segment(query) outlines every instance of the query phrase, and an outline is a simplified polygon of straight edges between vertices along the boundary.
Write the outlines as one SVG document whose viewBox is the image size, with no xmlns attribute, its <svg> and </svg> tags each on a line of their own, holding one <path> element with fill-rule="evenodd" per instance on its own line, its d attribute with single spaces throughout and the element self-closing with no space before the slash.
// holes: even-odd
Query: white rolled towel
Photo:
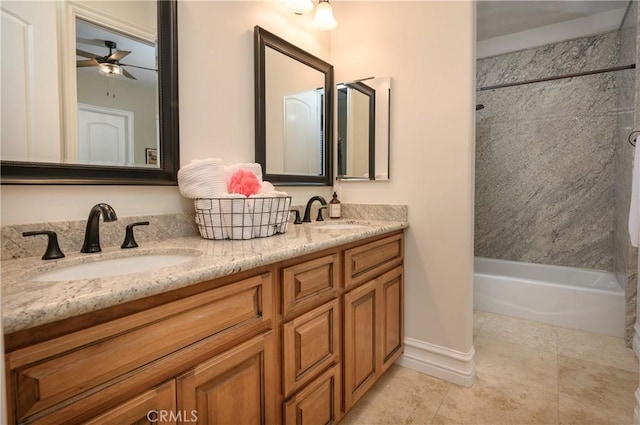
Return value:
<svg viewBox="0 0 640 425">
<path fill-rule="evenodd" d="M 216 198 L 227 193 L 227 175 L 224 168 L 224 164 L 222 160 L 217 158 L 210 158 L 202 160 L 195 160 L 183 167 L 178 172 L 178 184 L 180 192 L 183 196 L 193 199 L 202 198 Z"/>
<path fill-rule="evenodd" d="M 256 163 L 237 163 L 232 165 L 226 166 L 224 167 L 227 174 L 227 181 L 229 180 L 230 176 L 234 174 L 236 171 L 241 170 L 250 171 L 254 173 L 260 182 L 262 182 L 262 169 L 260 164 Z"/>
<path fill-rule="evenodd" d="M 272 197 L 267 197 L 262 193 L 249 196 L 251 203 L 251 207 L 253 212 L 252 216 L 254 229 L 253 233 L 254 237 L 266 237 L 271 236 L 276 232 L 275 221 L 275 214 L 272 214 Z"/>
<path fill-rule="evenodd" d="M 221 205 L 219 199 L 198 199 L 194 201 L 196 212 L 196 220 L 201 236 L 206 239 L 228 239 L 227 229 L 224 225 L 221 213 Z"/>
<path fill-rule="evenodd" d="M 263 181 L 261 187 L 260 191 L 259 193 L 264 195 L 275 191 L 275 188 L 272 183 L 271 183 L 267 181 Z"/>
<path fill-rule="evenodd" d="M 253 225 L 250 208 L 245 195 L 232 193 L 225 195 L 219 200 L 221 208 L 222 218 L 227 235 L 231 239 L 250 239 L 254 236 L 252 229 Z"/>
<path fill-rule="evenodd" d="M 290 208 L 290 200 L 289 196 L 286 192 L 272 191 L 261 195 L 273 198 L 271 205 L 270 220 L 270 225 L 274 226 L 274 231 L 278 233 L 285 233 L 288 225 L 289 212 Z"/>
</svg>

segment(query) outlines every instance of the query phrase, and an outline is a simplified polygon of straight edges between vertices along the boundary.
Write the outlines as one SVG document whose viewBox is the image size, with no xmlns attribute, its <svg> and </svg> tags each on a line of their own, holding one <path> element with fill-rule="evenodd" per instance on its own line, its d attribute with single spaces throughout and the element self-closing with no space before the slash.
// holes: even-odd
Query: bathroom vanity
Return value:
<svg viewBox="0 0 640 425">
<path fill-rule="evenodd" d="M 44 265 L 30 258 L 3 262 L 3 298 L 9 423 L 60 424 L 80 423 L 117 424 L 157 421 L 161 423 L 282 423 L 313 424 L 337 422 L 403 352 L 403 271 L 405 222 L 370 222 L 342 228 L 331 223 L 291 226 L 287 234 L 246 241 L 207 241 L 193 237 L 158 242 L 146 251 L 106 249 L 99 256 L 113 257 L 165 252 L 191 252 L 194 260 L 149 272 L 62 282 L 35 282 L 31 279 L 49 269 L 93 259 L 76 254 Z"/>
</svg>

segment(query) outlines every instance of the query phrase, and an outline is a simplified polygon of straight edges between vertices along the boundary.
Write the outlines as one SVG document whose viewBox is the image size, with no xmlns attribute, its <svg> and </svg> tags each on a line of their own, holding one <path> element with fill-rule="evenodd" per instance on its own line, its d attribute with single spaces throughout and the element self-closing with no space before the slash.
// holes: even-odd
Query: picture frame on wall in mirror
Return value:
<svg viewBox="0 0 640 425">
<path fill-rule="evenodd" d="M 158 161 L 157 149 L 153 148 L 147 148 L 145 149 L 146 159 L 146 164 L 151 165 L 155 165 L 159 162 Z"/>
</svg>

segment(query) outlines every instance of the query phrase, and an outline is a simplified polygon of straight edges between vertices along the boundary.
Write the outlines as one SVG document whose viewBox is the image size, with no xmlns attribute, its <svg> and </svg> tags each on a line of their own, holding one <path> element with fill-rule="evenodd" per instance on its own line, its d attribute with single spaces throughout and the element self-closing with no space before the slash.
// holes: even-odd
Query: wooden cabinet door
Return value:
<svg viewBox="0 0 640 425">
<path fill-rule="evenodd" d="M 283 325 L 283 384 L 284 396 L 288 397 L 333 363 L 339 359 L 340 346 L 339 317 L 339 304 L 337 299 L 327 303 Z"/>
<path fill-rule="evenodd" d="M 389 366 L 395 362 L 402 353 L 404 349 L 404 315 L 403 308 L 404 304 L 403 279 L 403 267 L 398 267 L 380 276 L 377 280 L 378 284 L 379 297 L 378 326 L 378 364 L 380 373 L 384 372 Z"/>
<path fill-rule="evenodd" d="M 86 422 L 85 425 L 115 425 L 170 424 L 175 424 L 179 414 L 176 408 L 176 389 L 175 380 L 171 380 L 132 399 Z"/>
<path fill-rule="evenodd" d="M 284 403 L 284 423 L 288 425 L 326 425 L 336 423 L 340 418 L 340 394 L 341 390 L 340 373 L 340 365 L 338 364 L 333 366 L 312 382 Z"/>
<path fill-rule="evenodd" d="M 180 410 L 188 412 L 196 412 L 198 424 L 212 425 L 217 424 L 229 425 L 233 424 L 246 425 L 275 423 L 275 395 L 278 389 L 274 387 L 275 379 L 270 372 L 274 369 L 271 342 L 272 337 L 271 332 L 258 336 L 199 365 L 177 378 L 178 405 Z"/>
<path fill-rule="evenodd" d="M 377 319 L 378 301 L 377 280 L 373 280 L 352 290 L 344 295 L 344 373 L 343 377 L 345 386 L 344 403 L 345 412 L 375 383 L 379 361 L 377 359 L 377 340 L 379 332 L 377 332 Z"/>
</svg>

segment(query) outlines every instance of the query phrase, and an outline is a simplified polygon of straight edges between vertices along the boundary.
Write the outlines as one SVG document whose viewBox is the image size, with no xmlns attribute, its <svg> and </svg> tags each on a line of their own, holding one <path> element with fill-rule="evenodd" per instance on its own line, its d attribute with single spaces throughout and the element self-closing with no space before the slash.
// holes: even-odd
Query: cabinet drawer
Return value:
<svg viewBox="0 0 640 425">
<path fill-rule="evenodd" d="M 267 273 L 237 282 L 98 326 L 86 331 L 82 331 L 11 353 L 7 357 L 11 372 L 11 380 L 17 396 L 15 413 L 19 421 L 58 403 L 104 384 L 151 362 L 205 338 L 226 331 L 225 335 L 248 325 L 270 320 L 272 316 L 271 297 L 271 275 Z"/>
<path fill-rule="evenodd" d="M 357 285 L 374 278 L 381 273 L 390 269 L 402 263 L 404 243 L 402 234 L 392 236 L 356 247 L 345 251 L 345 287 L 348 288 Z"/>
<path fill-rule="evenodd" d="M 284 404 L 284 423 L 288 425 L 323 425 L 336 423 L 340 417 L 340 392 L 341 388 L 340 369 L 339 364 L 332 367 L 296 394 Z"/>
<path fill-rule="evenodd" d="M 319 305 L 336 296 L 340 275 L 338 254 L 332 254 L 324 257 L 308 261 L 282 269 L 282 295 L 283 305 L 282 310 L 284 318 L 289 318 L 296 314 L 301 308 Z"/>
<path fill-rule="evenodd" d="M 285 398 L 308 382 L 333 363 L 338 361 L 340 349 L 339 334 L 339 307 L 338 300 L 333 300 L 283 325 L 283 355 L 284 359 L 283 372 L 284 380 L 283 385 Z"/>
<path fill-rule="evenodd" d="M 86 422 L 85 425 L 132 425 L 145 423 L 176 424 L 176 389 L 175 380 L 173 379 L 164 384 L 145 392 L 121 405 L 114 408 Z M 189 420 L 192 416 L 183 418 Z M 194 415 L 190 411 L 189 415 Z"/>
</svg>

